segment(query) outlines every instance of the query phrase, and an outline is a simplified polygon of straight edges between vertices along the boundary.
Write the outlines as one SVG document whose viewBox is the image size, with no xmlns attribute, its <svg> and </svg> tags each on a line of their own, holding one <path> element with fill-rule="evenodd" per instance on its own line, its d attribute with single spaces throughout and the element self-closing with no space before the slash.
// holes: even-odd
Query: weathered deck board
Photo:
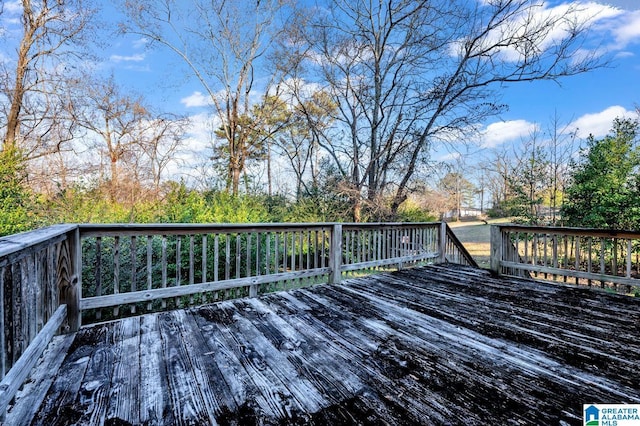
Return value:
<svg viewBox="0 0 640 426">
<path fill-rule="evenodd" d="M 432 266 L 348 280 L 340 285 L 325 285 L 129 319 L 85 328 L 77 333 L 67 355 L 54 377 L 51 372 L 39 387 L 50 386 L 47 395 L 20 397 L 7 417 L 8 424 L 29 424 L 34 410 L 20 409 L 22 401 L 40 405 L 32 424 L 138 424 L 161 425 L 211 424 L 467 424 L 580 424 L 582 403 L 640 403 L 640 300 L 570 287 L 515 279 L 499 279 L 482 270 L 452 266 Z"/>
</svg>

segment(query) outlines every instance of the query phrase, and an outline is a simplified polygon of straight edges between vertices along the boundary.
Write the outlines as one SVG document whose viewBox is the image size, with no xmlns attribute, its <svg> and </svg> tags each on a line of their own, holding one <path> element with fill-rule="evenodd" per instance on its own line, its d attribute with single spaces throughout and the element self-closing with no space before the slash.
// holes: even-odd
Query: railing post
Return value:
<svg viewBox="0 0 640 426">
<path fill-rule="evenodd" d="M 500 275 L 500 263 L 502 259 L 503 255 L 503 250 L 502 235 L 500 226 L 496 225 L 491 225 L 490 248 L 490 269 L 496 273 Z"/>
<path fill-rule="evenodd" d="M 439 263 L 446 263 L 446 256 L 447 228 L 447 224 L 443 220 L 440 224 L 439 229 Z"/>
<path fill-rule="evenodd" d="M 67 304 L 67 322 L 66 327 L 68 332 L 74 332 L 78 331 L 81 325 L 81 316 L 80 305 L 82 282 L 82 254 L 80 234 L 80 229 L 77 227 L 67 234 L 67 238 L 60 246 L 58 258 L 58 280 L 59 304 Z"/>
<path fill-rule="evenodd" d="M 332 231 L 330 244 L 329 261 L 329 266 L 331 270 L 329 278 L 329 283 L 334 284 L 340 283 L 341 279 L 342 251 L 342 224 L 336 223 L 332 227 Z"/>
</svg>

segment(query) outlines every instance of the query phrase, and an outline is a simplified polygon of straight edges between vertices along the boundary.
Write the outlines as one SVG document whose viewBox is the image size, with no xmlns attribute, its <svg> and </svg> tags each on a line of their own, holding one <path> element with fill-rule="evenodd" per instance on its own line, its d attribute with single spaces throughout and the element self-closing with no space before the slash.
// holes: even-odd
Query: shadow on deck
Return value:
<svg viewBox="0 0 640 426">
<path fill-rule="evenodd" d="M 467 424 L 581 424 L 583 403 L 640 403 L 640 300 L 584 289 L 511 278 L 495 278 L 485 271 L 467 267 L 439 265 L 347 280 L 340 285 L 325 285 L 187 309 L 148 315 L 82 328 L 77 334 L 56 337 L 7 414 L 7 424 L 151 424 Z"/>
</svg>

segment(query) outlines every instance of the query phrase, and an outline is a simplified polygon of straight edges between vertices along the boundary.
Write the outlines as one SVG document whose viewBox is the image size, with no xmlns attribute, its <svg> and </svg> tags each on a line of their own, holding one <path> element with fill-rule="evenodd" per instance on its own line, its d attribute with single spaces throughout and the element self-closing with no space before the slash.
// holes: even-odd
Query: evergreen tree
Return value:
<svg viewBox="0 0 640 426">
<path fill-rule="evenodd" d="M 587 148 L 581 152 L 581 161 L 572 164 L 570 184 L 566 192 L 566 202 L 562 209 L 565 223 L 570 226 L 616 229 L 638 229 L 640 225 L 640 178 L 638 171 L 640 164 L 640 148 L 638 144 L 638 121 L 629 119 L 616 119 L 611 134 L 599 140 L 590 137 L 587 142 Z"/>
</svg>

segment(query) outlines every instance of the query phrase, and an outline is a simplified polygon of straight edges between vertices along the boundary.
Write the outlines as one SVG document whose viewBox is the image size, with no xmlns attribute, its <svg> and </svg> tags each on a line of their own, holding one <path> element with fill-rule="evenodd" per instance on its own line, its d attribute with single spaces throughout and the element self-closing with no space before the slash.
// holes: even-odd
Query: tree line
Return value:
<svg viewBox="0 0 640 426">
<path fill-rule="evenodd" d="M 548 132 L 544 134 L 536 130 L 517 147 L 504 147 L 492 150 L 486 160 L 473 166 L 479 175 L 474 184 L 466 178 L 464 158 L 460 158 L 453 167 L 445 168 L 446 173 L 433 188 L 426 189 L 421 197 L 424 201 L 423 207 L 443 218 L 448 213 L 455 219 L 459 218 L 461 208 L 476 206 L 483 193 L 491 194 L 487 204 L 480 203 L 484 216 L 511 217 L 517 222 L 534 225 L 547 225 L 632 230 L 640 228 L 640 142 L 638 135 L 640 128 L 639 120 L 631 118 L 616 118 L 608 135 L 602 138 L 589 137 L 584 141 L 576 140 L 575 134 L 557 127 L 558 120 L 554 118 Z"/>
<path fill-rule="evenodd" d="M 142 0 L 116 3 L 121 17 L 115 34 L 101 30 L 100 3 L 87 0 L 21 0 L 16 7 L 0 8 L 2 22 L 20 22 L 2 35 L 10 41 L 1 69 L 0 98 L 2 233 L 7 233 L 54 221 L 79 221 L 382 220 L 423 219 L 428 216 L 416 198 L 433 179 L 433 149 L 474 135 L 480 122 L 507 110 L 499 96 L 500 85 L 541 80 L 557 80 L 604 66 L 607 58 L 585 53 L 593 20 L 581 17 L 579 4 L 561 9 L 547 9 L 542 1 L 498 0 L 479 2 L 434 0 L 374 2 L 340 0 L 315 3 L 275 0 L 251 2 Z M 184 166 L 193 118 L 152 106 L 143 95 L 132 93 L 101 66 L 101 42 L 121 35 L 136 36 L 148 43 L 148 48 L 166 54 L 187 78 L 198 83 L 209 106 L 205 153 L 190 168 L 191 177 L 182 179 L 175 171 Z M 529 198 L 539 189 L 526 178 L 539 175 L 532 169 L 523 168 L 522 189 Z M 513 196 L 497 186 L 489 192 L 503 204 Z M 236 218 L 213 210 L 229 202 L 236 207 Z M 288 184 L 278 188 L 276 174 L 286 173 Z M 558 180 L 551 196 L 555 200 L 562 191 Z M 446 179 L 463 190 L 454 173 Z M 564 167 L 566 158 L 555 158 L 557 168 Z M 498 153 L 491 167 L 498 168 Z"/>
</svg>

